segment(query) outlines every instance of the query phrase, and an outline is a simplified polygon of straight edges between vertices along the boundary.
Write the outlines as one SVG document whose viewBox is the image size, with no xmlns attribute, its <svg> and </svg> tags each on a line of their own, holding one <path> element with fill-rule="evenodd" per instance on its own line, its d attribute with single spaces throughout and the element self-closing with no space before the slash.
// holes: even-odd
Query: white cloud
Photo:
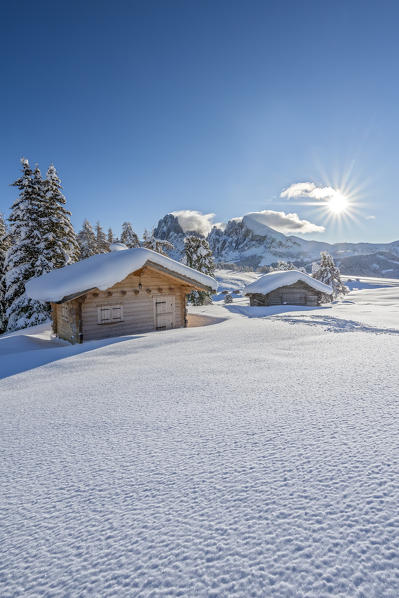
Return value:
<svg viewBox="0 0 399 598">
<path fill-rule="evenodd" d="M 297 197 L 309 194 L 312 190 L 316 187 L 314 183 L 305 182 L 303 183 L 296 183 L 291 185 L 280 193 L 280 197 L 285 197 L 289 199 L 293 197 Z"/>
<path fill-rule="evenodd" d="M 325 226 L 320 226 L 309 221 L 301 218 L 295 213 L 286 213 L 282 211 L 263 210 L 263 211 L 247 214 L 259 224 L 263 224 L 285 234 L 299 233 L 303 234 L 321 232 L 325 232 Z"/>
<path fill-rule="evenodd" d="M 299 197 L 303 197 L 321 200 L 326 200 L 335 196 L 339 192 L 331 187 L 330 186 L 320 187 L 311 182 L 305 182 L 301 183 L 295 183 L 291 185 L 280 193 L 280 197 L 290 199 Z"/>
<path fill-rule="evenodd" d="M 212 224 L 212 227 L 214 227 L 224 231 L 226 227 L 226 223 L 222 222 L 216 222 Z"/>
<path fill-rule="evenodd" d="M 376 216 L 372 215 L 369 215 L 365 216 L 365 219 L 368 220 L 372 220 L 376 219 Z"/>
<path fill-rule="evenodd" d="M 183 210 L 172 212 L 175 217 L 176 216 L 181 227 L 185 233 L 194 231 L 206 236 L 214 225 L 212 221 L 215 215 L 214 213 L 204 214 L 198 211 L 192 210 Z"/>
</svg>

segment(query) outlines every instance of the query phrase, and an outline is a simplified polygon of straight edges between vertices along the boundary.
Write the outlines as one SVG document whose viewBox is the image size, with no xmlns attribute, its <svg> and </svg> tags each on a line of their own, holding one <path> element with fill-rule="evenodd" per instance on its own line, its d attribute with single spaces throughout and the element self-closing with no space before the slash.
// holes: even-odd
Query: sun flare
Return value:
<svg viewBox="0 0 399 598">
<path fill-rule="evenodd" d="M 339 191 L 337 191 L 327 200 L 327 206 L 330 212 L 335 215 L 339 215 L 343 214 L 347 212 L 349 207 L 349 202 L 345 195 Z"/>
<path fill-rule="evenodd" d="M 362 216 L 361 211 L 366 205 L 362 199 L 364 195 L 368 178 L 356 183 L 349 170 L 340 176 L 336 175 L 332 180 L 326 176 L 321 177 L 323 182 L 319 184 L 309 181 L 294 183 L 280 193 L 280 197 L 312 210 L 315 218 L 323 219 L 325 225 L 329 225 L 341 230 L 351 223 L 360 223 Z"/>
</svg>

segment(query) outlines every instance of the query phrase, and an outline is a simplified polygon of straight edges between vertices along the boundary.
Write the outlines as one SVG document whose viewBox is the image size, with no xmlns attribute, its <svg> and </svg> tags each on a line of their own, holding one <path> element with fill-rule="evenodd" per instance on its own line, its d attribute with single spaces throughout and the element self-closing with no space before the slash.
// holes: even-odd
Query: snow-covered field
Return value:
<svg viewBox="0 0 399 598">
<path fill-rule="evenodd" d="M 361 282 L 364 288 L 350 293 L 343 302 L 323 308 L 249 308 L 244 299 L 191 310 L 210 325 L 71 346 L 51 339 L 46 326 L 0 338 L 0 519 L 0 594 L 3 598 L 18 596 L 140 596 L 176 596 L 393 597 L 399 596 L 399 281 Z"/>
<path fill-rule="evenodd" d="M 225 269 L 216 270 L 215 276 L 218 282 L 219 286 L 219 291 L 224 290 L 232 291 L 237 289 L 238 290 L 242 290 L 244 287 L 258 279 L 263 273 L 250 271 L 248 272 L 238 272 L 230 270 Z"/>
</svg>

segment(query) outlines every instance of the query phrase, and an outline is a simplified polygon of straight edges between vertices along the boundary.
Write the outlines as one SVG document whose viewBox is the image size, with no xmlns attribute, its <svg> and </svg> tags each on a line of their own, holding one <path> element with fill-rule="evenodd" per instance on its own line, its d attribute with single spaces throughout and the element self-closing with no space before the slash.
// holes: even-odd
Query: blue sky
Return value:
<svg viewBox="0 0 399 598">
<path fill-rule="evenodd" d="M 399 117 L 398 34 L 399 7 L 396 2 L 340 1 L 191 1 L 162 0 L 97 2 L 8 2 L 3 5 L 0 26 L 0 62 L 2 89 L 0 96 L 0 211 L 7 213 L 17 191 L 8 185 L 18 176 L 21 155 L 45 170 L 51 161 L 57 166 L 77 229 L 85 217 L 119 230 L 122 220 L 130 220 L 138 232 L 153 226 L 167 212 L 186 209 L 216 214 L 216 222 L 262 209 L 294 214 L 326 229 L 306 236 L 331 241 L 390 241 L 399 239 L 397 186 Z M 326 212 L 317 201 L 280 197 L 281 190 L 301 181 L 338 188 L 346 177 L 356 218 L 326 220 Z"/>
</svg>

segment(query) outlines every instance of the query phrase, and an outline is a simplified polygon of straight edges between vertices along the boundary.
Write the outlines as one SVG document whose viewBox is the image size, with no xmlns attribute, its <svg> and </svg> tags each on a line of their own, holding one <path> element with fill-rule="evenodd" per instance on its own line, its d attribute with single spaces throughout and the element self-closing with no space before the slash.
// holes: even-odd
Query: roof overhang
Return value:
<svg viewBox="0 0 399 598">
<path fill-rule="evenodd" d="M 141 268 L 130 273 L 128 276 L 132 275 L 147 267 L 160 272 L 185 283 L 189 286 L 196 290 L 200 290 L 208 292 L 213 292 L 213 289 L 179 273 L 170 270 L 166 268 L 148 260 Z M 54 303 L 61 304 L 76 299 L 83 296 L 92 291 L 96 291 L 96 287 L 92 287 L 75 293 L 64 297 L 59 301 Z"/>
<path fill-rule="evenodd" d="M 94 291 L 96 287 L 94 287 L 84 290 L 85 291 L 80 291 L 76 293 L 64 297 L 59 301 L 53 303 L 60 304 L 65 303 L 65 302 L 73 300 L 83 296 L 89 292 Z"/>
<path fill-rule="evenodd" d="M 204 285 L 179 273 L 170 270 L 149 260 L 144 264 L 143 268 L 146 267 L 156 270 L 167 275 L 171 277 L 182 281 L 197 290 L 200 290 L 214 292 L 212 288 L 209 286 Z"/>
</svg>

